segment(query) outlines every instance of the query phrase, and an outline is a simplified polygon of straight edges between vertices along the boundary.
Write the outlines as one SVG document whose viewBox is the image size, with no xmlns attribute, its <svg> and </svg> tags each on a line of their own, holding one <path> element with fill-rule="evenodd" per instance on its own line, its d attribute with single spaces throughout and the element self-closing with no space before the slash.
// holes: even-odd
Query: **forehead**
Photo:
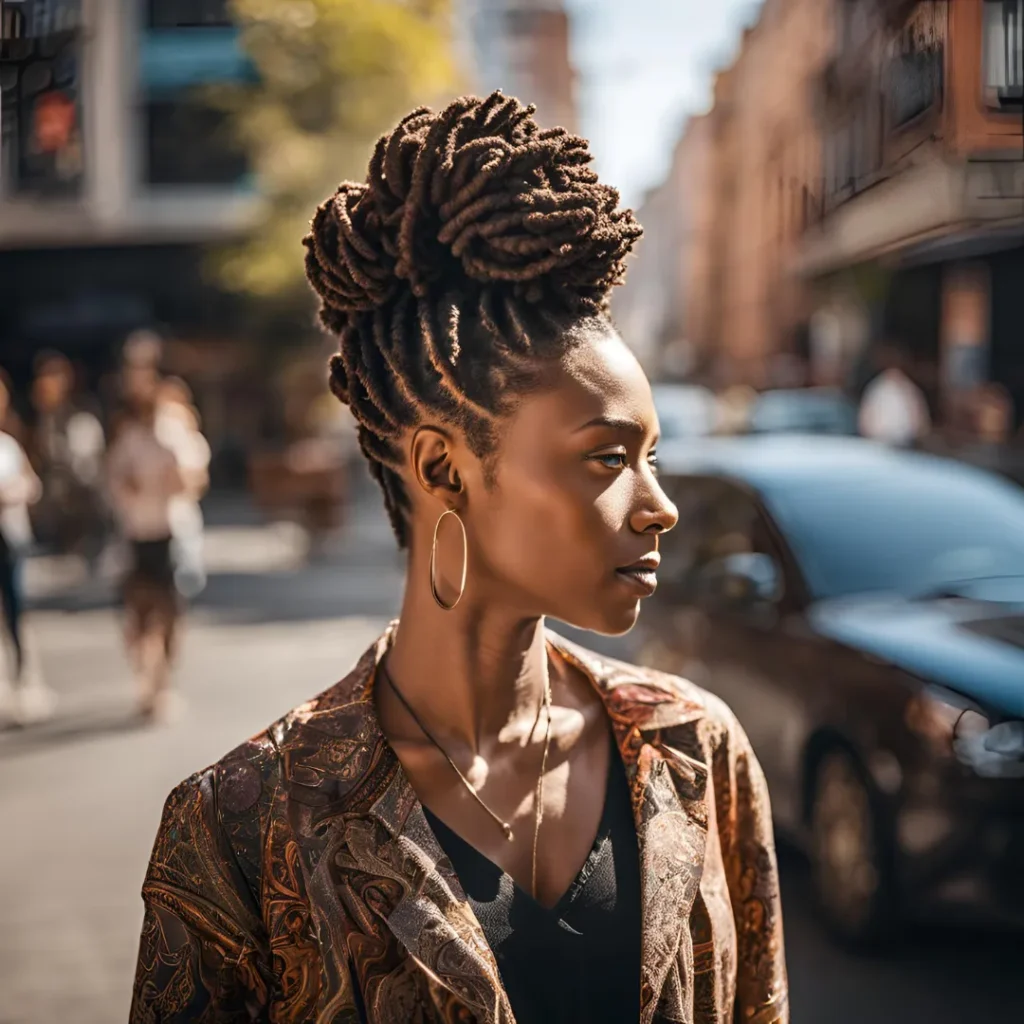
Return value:
<svg viewBox="0 0 1024 1024">
<path fill-rule="evenodd" d="M 634 421 L 649 431 L 656 429 L 656 417 L 649 382 L 636 357 L 613 329 L 606 332 L 589 335 L 576 344 L 546 373 L 543 387 L 521 399 L 505 434 L 506 440 L 560 430 L 574 430 L 594 419 L 602 417 Z"/>
</svg>

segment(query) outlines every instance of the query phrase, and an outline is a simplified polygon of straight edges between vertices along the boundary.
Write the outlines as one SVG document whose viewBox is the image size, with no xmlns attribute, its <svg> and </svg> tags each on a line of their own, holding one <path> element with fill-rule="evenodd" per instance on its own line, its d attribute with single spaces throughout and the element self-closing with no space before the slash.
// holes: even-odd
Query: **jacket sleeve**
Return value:
<svg viewBox="0 0 1024 1024">
<path fill-rule="evenodd" d="M 269 972 L 265 941 L 261 938 L 259 914 L 217 820 L 214 772 L 208 771 L 179 785 L 167 799 L 142 892 L 145 909 L 129 1024 L 232 1024 L 266 1019 Z"/>
<path fill-rule="evenodd" d="M 739 1024 L 786 1024 L 789 1020 L 788 987 L 783 936 L 780 890 L 769 797 L 763 773 L 745 733 L 733 714 L 729 712 L 725 756 L 716 759 L 725 768 L 725 776 L 716 787 L 716 798 L 721 791 L 718 807 L 719 829 L 737 935 L 737 984 L 734 1020 Z"/>
</svg>

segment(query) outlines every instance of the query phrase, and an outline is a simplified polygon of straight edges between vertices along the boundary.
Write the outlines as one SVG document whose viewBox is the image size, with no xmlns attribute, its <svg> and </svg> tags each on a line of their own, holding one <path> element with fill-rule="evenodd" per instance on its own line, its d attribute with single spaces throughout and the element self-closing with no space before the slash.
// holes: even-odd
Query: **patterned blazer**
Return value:
<svg viewBox="0 0 1024 1024">
<path fill-rule="evenodd" d="M 143 889 L 145 913 L 130 1019 L 133 1024 L 172 1022 L 309 1024 L 514 1024 L 493 953 L 398 761 L 381 732 L 371 697 L 376 667 L 391 641 L 389 629 L 341 682 L 177 787 L 167 800 Z M 679 678 L 603 659 L 551 634 L 554 647 L 591 678 L 607 709 L 629 780 L 640 850 L 642 901 L 642 966 L 636 1018 L 643 1023 L 772 1024 L 789 1021 L 778 881 L 767 792 L 760 768 L 737 721 L 721 701 Z"/>
</svg>

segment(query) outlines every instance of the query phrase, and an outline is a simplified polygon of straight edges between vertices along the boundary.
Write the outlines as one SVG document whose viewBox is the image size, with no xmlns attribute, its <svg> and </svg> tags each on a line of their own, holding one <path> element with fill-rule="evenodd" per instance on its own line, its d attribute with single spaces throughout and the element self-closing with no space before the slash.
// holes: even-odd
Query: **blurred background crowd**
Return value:
<svg viewBox="0 0 1024 1024">
<path fill-rule="evenodd" d="M 0 682 L 0 1023 L 116 1020 L 126 1013 L 141 907 L 137 894 L 162 798 L 173 784 L 341 675 L 398 605 L 401 563 L 356 443 L 353 421 L 324 386 L 329 344 L 316 329 L 299 246 L 311 209 L 341 178 L 359 175 L 372 141 L 407 109 L 461 92 L 500 89 L 537 104 L 540 118 L 590 136 L 600 173 L 621 188 L 647 230 L 612 312 L 655 384 L 664 474 L 683 519 L 666 546 L 665 580 L 637 634 L 605 647 L 693 677 L 731 701 L 768 773 L 780 833 L 795 1021 L 941 1022 L 1014 1019 L 1024 902 L 1024 468 L 1024 0 L 189 0 L 0 0 L 0 578 L 6 670 Z M 880 957 L 869 944 L 899 933 Z"/>
</svg>

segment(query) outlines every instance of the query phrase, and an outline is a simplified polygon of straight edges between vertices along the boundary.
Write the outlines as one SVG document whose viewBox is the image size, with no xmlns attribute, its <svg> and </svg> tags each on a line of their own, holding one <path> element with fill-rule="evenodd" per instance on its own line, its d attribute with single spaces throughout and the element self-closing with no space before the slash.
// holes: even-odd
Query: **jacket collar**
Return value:
<svg viewBox="0 0 1024 1024">
<path fill-rule="evenodd" d="M 344 680 L 317 700 L 295 712 L 278 729 L 291 820 L 322 945 L 334 951 L 347 948 L 343 925 L 349 892 L 375 883 L 374 898 L 392 933 L 429 978 L 470 1010 L 477 1021 L 507 1024 L 514 1021 L 495 960 L 461 886 L 430 827 L 409 782 L 380 729 L 372 698 L 376 667 L 391 644 L 393 623 Z M 698 693 L 683 691 L 677 679 L 599 657 L 549 632 L 550 643 L 592 681 L 607 710 L 629 780 L 640 851 L 642 907 L 641 1024 L 650 1024 L 673 963 L 688 947 L 687 923 L 702 873 L 707 822 L 704 803 L 707 766 L 661 742 L 662 730 L 697 722 L 705 714 Z M 386 1003 L 388 992 L 363 993 L 367 1001 Z M 329 974 L 349 969 L 343 964 L 324 967 Z"/>
</svg>

